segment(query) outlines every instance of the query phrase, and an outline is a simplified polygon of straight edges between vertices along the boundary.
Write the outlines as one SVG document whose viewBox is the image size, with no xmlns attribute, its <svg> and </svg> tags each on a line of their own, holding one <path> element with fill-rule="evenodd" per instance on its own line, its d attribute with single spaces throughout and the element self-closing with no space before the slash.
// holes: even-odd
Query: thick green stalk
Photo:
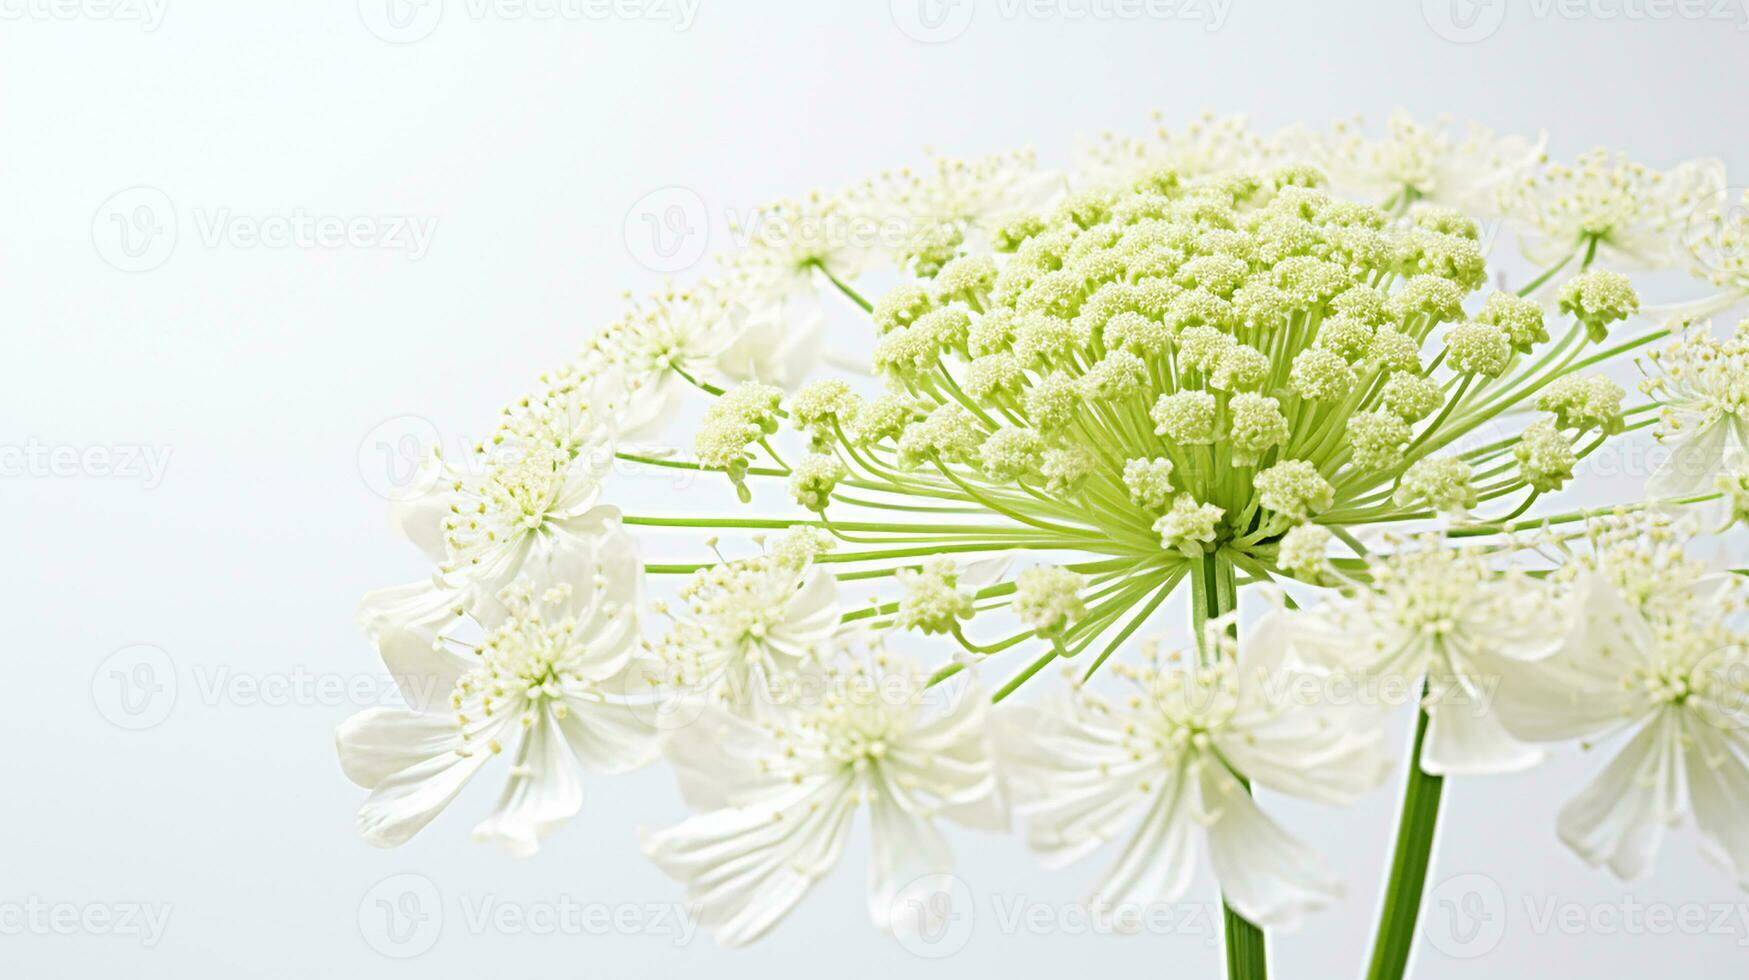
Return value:
<svg viewBox="0 0 1749 980">
<path fill-rule="evenodd" d="M 1266 980 L 1268 974 L 1266 938 L 1263 931 L 1233 910 L 1223 901 L 1223 927 L 1226 955 L 1226 975 L 1229 980 Z M 1197 570 L 1192 606 L 1193 624 L 1199 645 L 1203 642 L 1202 632 L 1205 623 L 1233 611 L 1237 604 L 1237 589 L 1233 567 L 1227 559 L 1216 554 L 1203 557 L 1201 568 Z M 1214 651 L 1205 651 L 1205 655 L 1213 655 Z"/>
<path fill-rule="evenodd" d="M 1383 900 L 1371 963 L 1367 975 L 1368 980 L 1403 980 L 1411 954 L 1436 828 L 1444 778 L 1423 772 L 1420 762 L 1428 719 L 1425 709 L 1418 712 L 1411 759 L 1405 784 L 1393 861 Z"/>
</svg>

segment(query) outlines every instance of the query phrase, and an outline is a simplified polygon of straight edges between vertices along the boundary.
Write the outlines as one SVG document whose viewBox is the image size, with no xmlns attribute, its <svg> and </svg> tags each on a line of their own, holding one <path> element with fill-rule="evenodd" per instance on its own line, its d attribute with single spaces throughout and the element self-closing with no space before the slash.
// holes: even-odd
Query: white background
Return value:
<svg viewBox="0 0 1749 980">
<path fill-rule="evenodd" d="M 686 30 L 672 1 L 641 16 L 568 20 L 433 0 L 397 33 L 379 0 L 169 0 L 162 9 L 65 0 L 0 0 L 0 445 L 169 453 L 160 481 L 88 458 L 70 475 L 31 465 L 0 480 L 0 585 L 6 624 L 0 697 L 0 975 L 37 977 L 758 976 L 1215 976 L 1220 946 L 1205 917 L 1167 933 L 1126 938 L 1068 934 L 1058 911 L 1079 897 L 1095 866 L 1042 872 L 1015 839 L 955 835 L 973 911 L 927 960 L 876 934 L 865 920 L 861 846 L 769 939 L 739 953 L 665 934 L 677 889 L 636 854 L 634 827 L 672 823 L 683 811 L 665 770 L 588 781 L 585 812 L 529 862 L 467 840 L 496 787 L 480 787 L 400 851 L 373 851 L 351 829 L 360 794 L 338 772 L 331 733 L 360 701 L 315 684 L 382 684 L 351 615 L 361 593 L 426 571 L 384 523 L 385 445 L 409 433 L 461 446 L 618 308 L 621 291 L 654 289 L 639 201 L 671 185 L 695 192 L 721 245 L 728 216 L 773 197 L 920 160 L 923 147 L 968 154 L 1032 143 L 1052 163 L 1101 129 L 1144 131 L 1152 108 L 1179 125 L 1204 108 L 1248 113 L 1263 128 L 1401 108 L 1551 135 L 1557 157 L 1607 143 L 1660 167 L 1707 153 L 1749 173 L 1749 38 L 1740 6 L 1635 5 L 1343 3 L 1242 0 L 1164 17 L 1072 16 L 1086 1 L 1016 8 L 1005 0 L 961 0 L 930 33 L 911 2 L 704 0 Z M 1742 976 L 1749 957 L 1749 921 L 1695 936 L 1653 934 L 1609 917 L 1626 903 L 1741 903 L 1747 898 L 1677 829 L 1653 878 L 1629 886 L 1584 868 L 1555 841 L 1553 815 L 1597 763 L 1569 750 L 1535 773 L 1450 784 L 1436 871 L 1437 898 L 1479 912 L 1480 938 L 1453 935 L 1450 907 L 1429 912 L 1445 952 L 1423 941 L 1418 976 Z M 1361 971 L 1394 816 L 1394 785 L 1349 813 L 1273 800 L 1268 805 L 1345 870 L 1350 899 L 1274 945 L 1280 977 L 1341 977 Z M 238 236 L 297 213 L 359 220 L 363 234 L 406 216 L 436 227 L 423 255 L 370 243 L 271 247 Z M 604 935 L 532 935 L 469 920 L 487 902 L 525 909 L 565 899 L 614 905 L 629 924 Z M 170 906 L 160 940 L 17 918 L 34 901 L 100 912 L 140 903 Z M 171 216 L 137 257 L 115 221 Z M 1551 902 L 1589 918 L 1577 931 L 1538 924 Z M 393 928 L 378 900 L 414 902 L 423 919 Z M 686 506 L 670 483 L 646 479 L 646 506 Z M 1016 904 L 1044 920 L 1004 922 Z"/>
</svg>

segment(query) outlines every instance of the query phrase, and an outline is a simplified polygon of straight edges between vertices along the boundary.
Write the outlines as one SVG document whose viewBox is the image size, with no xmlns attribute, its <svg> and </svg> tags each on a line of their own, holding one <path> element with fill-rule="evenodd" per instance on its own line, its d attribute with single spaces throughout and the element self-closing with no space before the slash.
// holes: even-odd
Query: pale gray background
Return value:
<svg viewBox="0 0 1749 980">
<path fill-rule="evenodd" d="M 1232 0 L 1218 31 L 1206 21 L 1004 16 L 1005 0 L 943 9 L 942 43 L 924 44 L 895 25 L 918 22 L 914 3 L 704 1 L 688 31 L 668 17 L 569 21 L 491 13 L 451 0 L 429 37 L 388 44 L 381 0 L 170 0 L 156 26 L 108 13 L 99 0 L 0 0 L 0 366 L 0 444 L 10 447 L 149 447 L 172 456 L 158 486 L 89 461 L 71 476 L 36 467 L 0 480 L 6 635 L 0 704 L 0 974 L 43 977 L 594 976 L 1214 976 L 1220 953 L 1204 919 L 1175 934 L 1112 938 L 1004 926 L 996 910 L 1072 903 L 1096 868 L 1041 872 L 1015 839 L 954 836 L 976 907 L 942 960 L 919 959 L 865 922 L 861 846 L 773 936 L 741 953 L 635 929 L 604 936 L 529 936 L 467 921 L 487 898 L 522 908 L 564 897 L 643 911 L 678 892 L 636 853 L 633 828 L 682 814 L 667 771 L 588 781 L 586 811 L 534 860 L 518 862 L 466 839 L 501 773 L 401 851 L 371 850 L 351 830 L 360 794 L 337 771 L 331 732 L 363 699 L 293 689 L 289 699 L 215 682 L 380 681 L 351 615 L 362 592 L 424 572 L 384 522 L 385 444 L 437 432 L 452 447 L 484 433 L 493 412 L 615 311 L 620 292 L 660 282 L 627 241 L 641 231 L 640 199 L 671 185 L 722 234 L 727 215 L 771 197 L 918 160 L 925 145 L 965 154 L 1033 143 L 1053 162 L 1102 128 L 1141 130 L 1154 107 L 1178 124 L 1204 108 L 1247 112 L 1263 127 L 1404 108 L 1476 118 L 1506 131 L 1550 130 L 1557 156 L 1606 142 L 1659 166 L 1708 153 L 1749 174 L 1749 35 L 1735 0 L 1715 20 L 1680 4 L 1630 19 L 1617 0 L 1573 7 L 1432 2 L 1323 4 Z M 1585 869 L 1554 840 L 1553 814 L 1597 765 L 1570 751 L 1533 774 L 1452 784 L 1435 883 L 1462 874 L 1440 897 L 1469 902 L 1498 933 L 1421 951 L 1419 976 L 1741 976 L 1749 962 L 1749 922 L 1697 935 L 1625 935 L 1630 926 L 1540 928 L 1530 913 L 1553 902 L 1606 916 L 1624 902 L 1741 903 L 1746 897 L 1677 830 L 1654 877 L 1630 887 Z M 1394 811 L 1394 785 L 1348 813 L 1272 800 L 1270 806 L 1346 870 L 1351 899 L 1275 945 L 1281 977 L 1353 976 L 1363 963 Z M 204 222 L 295 213 L 353 218 L 409 215 L 439 222 L 427 255 L 364 247 L 274 247 L 205 240 Z M 33 899 L 101 910 L 144 901 L 172 907 L 162 940 L 12 925 L 3 916 Z M 153 200 L 176 216 L 175 251 L 125 257 L 107 200 L 139 185 L 122 216 Z M 425 933 L 388 933 L 377 899 L 400 894 L 404 872 L 427 878 Z M 681 488 L 644 478 L 649 507 L 687 505 Z M 136 675 L 155 682 L 122 705 L 119 683 Z M 169 660 L 134 660 L 133 643 L 161 647 Z"/>
</svg>

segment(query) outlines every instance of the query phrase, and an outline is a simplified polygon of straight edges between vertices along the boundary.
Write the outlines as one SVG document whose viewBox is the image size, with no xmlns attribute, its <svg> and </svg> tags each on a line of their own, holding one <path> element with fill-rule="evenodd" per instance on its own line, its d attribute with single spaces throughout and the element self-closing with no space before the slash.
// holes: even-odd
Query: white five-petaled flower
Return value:
<svg viewBox="0 0 1749 980">
<path fill-rule="evenodd" d="M 1279 148 L 1253 131 L 1243 116 L 1218 117 L 1206 112 L 1182 130 L 1171 130 L 1158 123 L 1162 116 L 1156 112 L 1156 128 L 1150 139 L 1106 134 L 1100 142 L 1082 151 L 1081 169 L 1096 179 L 1124 183 L 1166 167 L 1191 177 L 1261 170 L 1282 160 Z"/>
<path fill-rule="evenodd" d="M 1250 921 L 1267 927 L 1293 928 L 1303 915 L 1338 898 L 1342 886 L 1316 852 L 1284 831 L 1255 804 L 1241 778 L 1275 791 L 1344 806 L 1381 782 L 1388 769 L 1374 717 L 1283 658 L 1282 630 L 1289 622 L 1272 613 L 1236 651 L 1221 649 L 1214 663 L 1187 663 L 1177 654 L 1163 659 L 1150 643 L 1145 666 L 1118 670 L 1133 687 L 1128 697 L 1107 699 L 1080 687 L 1045 708 L 1004 708 L 998 744 L 1028 844 L 1053 866 L 1070 863 L 1129 830 L 1126 845 L 1094 887 L 1089 904 L 1120 905 L 1174 901 L 1188 888 L 1194 871 L 1196 831 L 1200 828 L 1225 900 Z"/>
<path fill-rule="evenodd" d="M 544 448 L 481 456 L 483 472 L 461 472 L 431 459 L 438 472 L 429 491 L 396 502 L 391 514 L 401 530 L 439 564 L 431 579 L 368 593 L 360 607 L 360 620 L 373 637 L 414 628 L 432 629 L 461 612 L 490 623 L 503 614 L 497 607 L 499 592 L 523 576 L 525 570 L 558 554 L 584 548 L 595 538 L 617 527 L 617 511 L 596 506 L 613 451 L 604 440 L 575 453 Z"/>
<path fill-rule="evenodd" d="M 1295 655 L 1306 664 L 1369 687 L 1411 689 L 1424 679 L 1426 692 L 1421 701 L 1429 717 L 1420 765 L 1430 775 L 1461 775 L 1518 771 L 1539 763 L 1544 753 L 1509 736 L 1492 709 L 1505 669 L 1511 664 L 1550 656 L 1563 639 L 1563 620 L 1552 613 L 1552 591 L 1544 584 L 1514 571 L 1495 572 L 1480 556 L 1426 537 L 1371 562 L 1372 583 L 1313 607 L 1284 614 L 1293 627 L 1284 634 Z"/>
<path fill-rule="evenodd" d="M 1583 154 L 1573 166 L 1551 163 L 1531 170 L 1505 184 L 1499 191 L 1499 210 L 1515 228 L 1526 256 L 1539 263 L 1554 264 L 1595 244 L 1598 255 L 1617 264 L 1636 268 L 1659 269 L 1674 265 L 1681 257 L 1682 231 L 1697 209 L 1715 205 L 1725 190 L 1724 164 L 1716 159 L 1689 160 L 1668 171 L 1658 171 L 1599 149 Z"/>
<path fill-rule="evenodd" d="M 579 810 L 582 800 L 576 764 L 613 773 L 648 763 L 657 749 L 646 709 L 624 699 L 624 674 L 638 643 L 635 613 L 641 588 L 641 564 L 630 536 L 617 529 L 590 539 L 585 547 L 554 553 L 540 573 L 541 587 L 519 582 L 501 596 L 504 616 L 473 645 L 416 630 L 378 639 L 403 648 L 399 680 L 408 708 L 371 708 L 342 725 L 336 741 L 346 776 L 372 792 L 358 815 L 359 830 L 368 842 L 384 847 L 403 844 L 445 808 L 491 757 L 507 752 L 511 757 L 510 780 L 493 814 L 475 828 L 476 839 L 497 841 L 521 856 L 535 852 L 542 838 Z"/>
<path fill-rule="evenodd" d="M 1391 115 L 1385 136 L 1373 140 L 1345 121 L 1335 125 L 1329 133 L 1303 133 L 1297 138 L 1308 158 L 1323 168 L 1335 185 L 1384 202 L 1426 201 L 1481 214 L 1493 213 L 1498 188 L 1540 160 L 1546 140 L 1498 134 L 1474 124 L 1459 138 L 1448 132 L 1452 123 L 1444 117 L 1431 126 L 1421 124 L 1404 112 Z"/>
<path fill-rule="evenodd" d="M 644 666 L 654 686 L 681 697 L 706 697 L 743 716 L 761 712 L 782 694 L 775 689 L 799 670 L 814 667 L 829 649 L 841 622 L 836 579 L 826 569 L 812 565 L 811 551 L 781 548 L 759 557 L 712 566 L 697 572 L 678 594 L 686 609 L 655 648 L 655 661 Z"/>
<path fill-rule="evenodd" d="M 1591 865 L 1605 865 L 1625 880 L 1648 872 L 1667 828 L 1691 808 L 1700 833 L 1741 884 L 1749 884 L 1749 720 L 1749 636 L 1723 622 L 1745 612 L 1744 590 L 1734 576 L 1685 576 L 1677 581 L 1693 590 L 1679 598 L 1668 580 L 1636 598 L 1610 580 L 1606 569 L 1582 572 L 1571 593 L 1578 624 L 1570 643 L 1552 658 L 1516 669 L 1501 690 L 1499 715 L 1519 737 L 1543 742 L 1585 738 L 1587 747 L 1613 735 L 1632 733 L 1596 779 L 1558 814 L 1559 836 Z"/>
<path fill-rule="evenodd" d="M 1700 328 L 1664 349 L 1651 351 L 1646 359 L 1652 370 L 1642 389 L 1664 405 L 1656 435 L 1671 451 L 1649 482 L 1648 495 L 1662 500 L 1714 492 L 1719 475 L 1749 455 L 1749 321 L 1745 321 L 1731 338 L 1720 340 Z"/>
<path fill-rule="evenodd" d="M 698 903 L 700 920 L 723 944 L 740 946 L 770 930 L 840 858 L 857 809 L 869 809 L 872 849 L 868 911 L 878 927 L 890 929 L 902 889 L 918 877 L 948 870 L 952 856 L 934 821 L 940 816 L 980 829 L 1003 830 L 1007 822 L 986 730 L 988 698 L 974 682 L 929 688 L 920 665 L 876 651 L 847 665 L 804 674 L 781 711 L 757 722 L 711 707 L 694 724 L 669 732 L 663 748 L 696 815 L 671 828 L 644 834 L 644 852 L 669 875 L 685 883 L 690 901 Z"/>
<path fill-rule="evenodd" d="M 585 370 L 612 374 L 625 389 L 624 404 L 615 421 L 619 436 L 629 439 L 658 437 L 674 421 L 693 382 L 706 383 L 720 376 L 718 359 L 738 341 L 747 311 L 738 308 L 710 282 L 690 290 L 670 290 L 636 305 L 594 339 L 584 353 Z"/>
</svg>

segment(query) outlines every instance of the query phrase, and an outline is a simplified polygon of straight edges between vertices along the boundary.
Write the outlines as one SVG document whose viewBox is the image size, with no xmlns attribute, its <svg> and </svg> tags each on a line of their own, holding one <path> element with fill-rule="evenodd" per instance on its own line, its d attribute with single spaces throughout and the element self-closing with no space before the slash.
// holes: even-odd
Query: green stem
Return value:
<svg viewBox="0 0 1749 980">
<path fill-rule="evenodd" d="M 1223 930 L 1226 954 L 1226 976 L 1231 980 L 1266 980 L 1268 974 L 1266 938 L 1264 932 L 1227 905 L 1223 899 Z M 1195 572 L 1201 585 L 1193 590 L 1192 621 L 1200 645 L 1205 623 L 1231 612 L 1237 605 L 1237 592 L 1233 567 L 1227 559 L 1217 554 L 1208 554 L 1202 560 L 1202 567 Z"/>
<path fill-rule="evenodd" d="M 1405 786 L 1392 865 L 1386 887 L 1371 963 L 1367 975 L 1368 980 L 1403 980 L 1414 943 L 1415 931 L 1431 856 L 1443 786 L 1443 777 L 1428 774 L 1421 768 L 1421 754 L 1429 717 L 1424 709 L 1419 711 Z"/>
</svg>

